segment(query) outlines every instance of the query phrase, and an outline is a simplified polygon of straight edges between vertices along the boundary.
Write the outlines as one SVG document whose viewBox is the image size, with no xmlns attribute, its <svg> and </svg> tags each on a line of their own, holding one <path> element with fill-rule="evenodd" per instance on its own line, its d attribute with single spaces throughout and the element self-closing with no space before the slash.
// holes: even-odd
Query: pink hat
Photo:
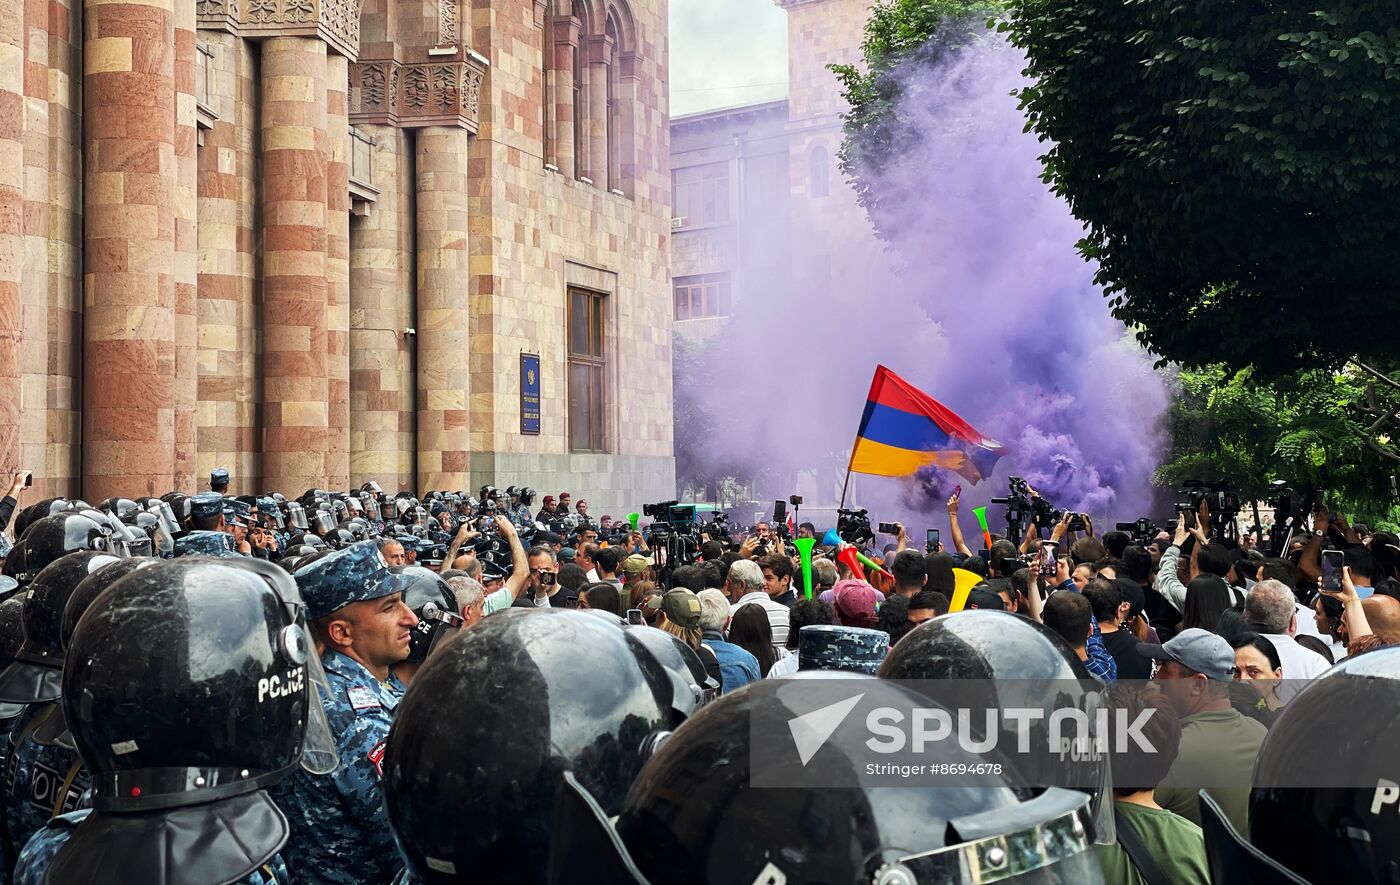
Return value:
<svg viewBox="0 0 1400 885">
<path fill-rule="evenodd" d="M 837 583 L 833 589 L 834 599 L 834 611 L 841 625 L 859 627 L 875 627 L 877 623 L 876 609 L 882 594 L 866 582 L 854 579 L 846 579 Z"/>
</svg>

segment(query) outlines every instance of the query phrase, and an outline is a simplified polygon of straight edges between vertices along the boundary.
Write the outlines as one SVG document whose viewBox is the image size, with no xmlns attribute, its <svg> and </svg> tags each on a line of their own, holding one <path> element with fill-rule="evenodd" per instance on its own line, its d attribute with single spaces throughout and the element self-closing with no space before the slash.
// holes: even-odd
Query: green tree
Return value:
<svg viewBox="0 0 1400 885">
<path fill-rule="evenodd" d="M 1354 368 L 1340 373 L 1315 369 L 1265 381 L 1250 369 L 1236 371 L 1217 364 L 1198 371 L 1182 371 L 1175 377 L 1178 389 L 1165 420 L 1170 439 L 1168 456 L 1154 477 L 1158 485 L 1174 486 L 1188 479 L 1231 479 L 1243 502 L 1266 499 L 1270 481 L 1282 480 L 1301 493 L 1318 488 L 1328 491 L 1328 501 L 1339 505 L 1353 518 L 1382 519 L 1395 504 L 1390 494 L 1389 475 L 1400 472 L 1387 432 L 1388 421 L 1377 422 L 1400 404 L 1400 393 Z"/>
<path fill-rule="evenodd" d="M 1396 355 L 1396 338 L 1385 331 L 1400 322 L 1400 251 L 1394 248 L 1400 228 L 1400 34 L 1393 0 L 1011 0 L 999 27 L 1029 56 L 1026 72 L 1034 81 L 1020 93 L 1031 127 L 1049 145 L 1043 159 L 1047 179 L 1087 228 L 1079 249 L 1095 263 L 1115 315 L 1135 329 L 1141 343 L 1165 359 L 1196 367 L 1219 363 L 1275 376 L 1299 369 L 1336 368 L 1353 355 L 1375 363 Z"/>
<path fill-rule="evenodd" d="M 987 19 L 999 9 L 1005 0 L 882 0 L 875 5 L 866 24 L 862 44 L 863 66 L 832 65 L 850 109 L 842 116 L 845 137 L 838 153 L 841 169 L 851 181 L 860 204 L 868 212 L 877 232 L 883 236 L 881 199 L 904 199 L 911 195 L 883 193 L 870 185 L 886 168 L 887 161 L 902 154 L 911 139 L 918 137 L 918 128 L 910 124 L 902 110 L 903 82 L 901 72 L 906 64 L 936 64 L 947 55 L 988 36 Z"/>
</svg>

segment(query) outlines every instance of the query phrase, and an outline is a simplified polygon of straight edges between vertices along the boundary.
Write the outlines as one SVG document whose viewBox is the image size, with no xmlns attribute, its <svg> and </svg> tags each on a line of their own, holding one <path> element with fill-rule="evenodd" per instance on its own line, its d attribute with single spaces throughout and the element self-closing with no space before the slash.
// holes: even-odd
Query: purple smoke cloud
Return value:
<svg viewBox="0 0 1400 885">
<path fill-rule="evenodd" d="M 1167 404 L 1166 384 L 1109 309 L 1088 265 L 1074 249 L 1083 228 L 1040 178 L 1042 145 L 1028 133 L 1012 92 L 1024 83 L 1020 53 L 992 35 L 937 67 L 913 62 L 902 71 L 905 115 L 920 133 L 914 148 L 892 162 L 873 184 L 885 230 L 897 232 L 886 245 L 875 242 L 862 212 L 848 211 L 850 233 L 826 239 L 806 234 L 798 218 L 790 237 L 794 275 L 768 281 L 738 304 L 726 332 L 711 344 L 708 377 L 684 379 L 718 417 L 713 447 L 763 474 L 761 497 L 786 497 L 799 470 L 816 470 L 837 489 L 875 365 L 882 362 L 1009 449 L 991 478 L 974 488 L 957 477 L 928 472 L 910 480 L 860 478 L 856 503 L 883 519 L 903 519 L 912 529 L 930 523 L 955 483 L 964 485 L 964 510 L 1005 493 L 1007 475 L 1021 475 L 1059 506 L 1090 513 L 1098 520 L 1129 520 L 1148 512 L 1152 497 L 1150 480 L 1163 444 L 1158 422 Z M 1002 511 L 994 506 L 988 514 L 996 531 Z M 745 249 L 782 246 L 757 240 Z"/>
</svg>

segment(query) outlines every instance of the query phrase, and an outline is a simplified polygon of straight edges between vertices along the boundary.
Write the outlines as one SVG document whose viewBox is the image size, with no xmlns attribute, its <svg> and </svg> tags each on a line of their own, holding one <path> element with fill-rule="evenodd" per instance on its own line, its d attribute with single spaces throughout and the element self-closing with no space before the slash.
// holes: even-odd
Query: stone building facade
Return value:
<svg viewBox="0 0 1400 885">
<path fill-rule="evenodd" d="M 214 465 L 231 469 L 234 493 L 356 485 L 372 478 L 388 488 L 457 489 L 514 482 L 591 497 L 596 511 L 672 493 L 666 0 L 0 0 L 0 467 L 32 468 L 39 494 L 140 495 L 201 488 Z M 522 433 L 522 353 L 539 357 L 539 433 Z"/>
<path fill-rule="evenodd" d="M 841 116 L 848 108 L 829 65 L 859 63 L 861 37 L 873 0 L 773 0 L 788 17 L 788 98 L 674 117 L 671 123 L 673 200 L 674 204 L 672 278 L 677 334 L 699 342 L 718 334 L 738 301 L 783 288 L 820 291 L 864 289 L 870 284 L 870 268 L 882 265 L 882 246 L 838 165 L 837 153 L 843 140 Z"/>
<path fill-rule="evenodd" d="M 671 120 L 672 228 L 672 281 L 677 335 L 693 340 L 705 340 L 721 331 L 735 304 L 769 290 L 790 272 L 790 186 L 787 100 L 781 100 L 685 115 Z"/>
</svg>

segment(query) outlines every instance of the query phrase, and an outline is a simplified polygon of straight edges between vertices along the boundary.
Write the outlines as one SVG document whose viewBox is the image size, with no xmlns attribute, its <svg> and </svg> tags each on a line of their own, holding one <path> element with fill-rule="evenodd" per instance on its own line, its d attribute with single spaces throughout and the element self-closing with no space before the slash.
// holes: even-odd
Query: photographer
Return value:
<svg viewBox="0 0 1400 885">
<path fill-rule="evenodd" d="M 494 520 L 499 534 L 507 540 L 510 546 L 512 558 L 512 568 L 502 587 L 486 596 L 483 614 L 487 615 L 510 607 L 522 594 L 532 577 L 528 558 L 515 527 L 509 518 L 503 515 L 496 515 Z"/>
</svg>

